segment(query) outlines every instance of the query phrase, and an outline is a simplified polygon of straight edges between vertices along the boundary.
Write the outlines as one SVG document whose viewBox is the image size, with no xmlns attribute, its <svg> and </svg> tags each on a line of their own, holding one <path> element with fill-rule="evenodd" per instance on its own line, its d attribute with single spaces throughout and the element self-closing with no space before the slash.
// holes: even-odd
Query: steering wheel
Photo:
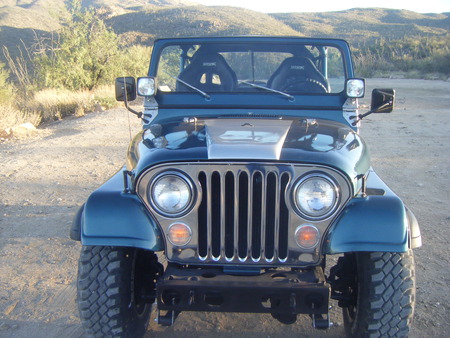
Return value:
<svg viewBox="0 0 450 338">
<path fill-rule="evenodd" d="M 326 87 L 320 82 L 316 80 L 309 78 L 304 79 L 294 78 L 290 78 L 286 82 L 279 90 L 285 92 L 292 92 L 315 93 L 327 93 L 328 91 Z"/>
</svg>

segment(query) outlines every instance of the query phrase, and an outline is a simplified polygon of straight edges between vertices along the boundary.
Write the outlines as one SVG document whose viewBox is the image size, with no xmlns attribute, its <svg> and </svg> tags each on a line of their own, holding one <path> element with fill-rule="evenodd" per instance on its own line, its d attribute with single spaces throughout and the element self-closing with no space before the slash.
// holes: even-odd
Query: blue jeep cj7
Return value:
<svg viewBox="0 0 450 338">
<path fill-rule="evenodd" d="M 181 311 L 204 311 L 270 313 L 276 319 L 287 324 L 295 322 L 298 314 L 309 314 L 315 328 L 326 329 L 330 326 L 329 299 L 336 299 L 342 310 L 347 336 L 406 336 L 410 329 L 415 303 L 415 275 L 412 249 L 421 246 L 420 230 L 415 217 L 371 168 L 368 148 L 357 131 L 361 121 L 367 114 L 392 112 L 394 102 L 394 89 L 376 89 L 372 92 L 371 111 L 363 113 L 358 112 L 358 99 L 365 95 L 365 81 L 355 76 L 348 44 L 344 40 L 286 37 L 166 38 L 155 42 L 147 77 L 137 78 L 125 77 L 116 79 L 116 98 L 143 120 L 143 128 L 131 142 L 124 167 L 90 196 L 77 214 L 71 230 L 71 238 L 82 242 L 78 276 L 78 301 L 81 320 L 88 335 L 97 336 L 139 337 L 145 334 L 152 306 L 156 306 L 158 324 L 172 325 Z M 127 104 L 136 98 L 136 93 L 144 98 L 143 113 L 131 109 Z"/>
</svg>

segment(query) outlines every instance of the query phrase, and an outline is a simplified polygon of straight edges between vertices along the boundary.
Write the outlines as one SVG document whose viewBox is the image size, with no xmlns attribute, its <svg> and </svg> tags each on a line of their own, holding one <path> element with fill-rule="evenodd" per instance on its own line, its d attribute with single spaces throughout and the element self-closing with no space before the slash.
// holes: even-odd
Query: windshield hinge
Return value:
<svg viewBox="0 0 450 338">
<path fill-rule="evenodd" d="M 129 176 L 131 179 L 134 175 L 132 171 L 124 170 L 123 171 L 124 188 L 123 193 L 127 194 L 131 192 L 131 189 L 129 187 Z"/>
<path fill-rule="evenodd" d="M 158 104 L 156 100 L 153 96 L 149 97 L 146 97 L 144 103 L 144 108 L 143 117 L 144 125 L 149 125 L 155 119 L 158 114 L 158 110 L 159 108 Z"/>
</svg>

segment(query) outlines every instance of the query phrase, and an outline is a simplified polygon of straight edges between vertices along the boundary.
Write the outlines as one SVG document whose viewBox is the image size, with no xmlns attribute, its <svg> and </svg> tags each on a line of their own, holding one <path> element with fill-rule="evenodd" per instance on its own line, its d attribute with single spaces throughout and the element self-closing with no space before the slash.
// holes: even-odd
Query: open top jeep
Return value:
<svg viewBox="0 0 450 338">
<path fill-rule="evenodd" d="M 190 38 L 157 40 L 154 45 L 148 76 L 139 78 L 117 78 L 116 97 L 143 120 L 143 128 L 130 143 L 125 167 L 91 195 L 76 216 L 71 231 L 71 238 L 82 242 L 78 276 L 78 301 L 81 319 L 87 334 L 95 336 L 141 336 L 146 332 L 152 304 L 156 304 L 158 324 L 172 325 L 181 311 L 208 311 L 268 313 L 285 324 L 294 323 L 298 314 L 309 314 L 316 329 L 329 328 L 329 300 L 336 299 L 343 310 L 346 333 L 350 336 L 407 336 L 412 321 L 415 299 L 415 279 L 412 249 L 421 246 L 420 231 L 415 217 L 372 170 L 367 146 L 357 132 L 361 119 L 371 113 L 392 112 L 395 92 L 391 89 L 373 90 L 371 111 L 363 114 L 358 111 L 358 98 L 364 97 L 365 81 L 355 77 L 348 44 L 343 40 L 284 37 L 232 37 L 227 38 Z M 144 98 L 144 112 L 133 111 L 127 104 L 136 98 L 136 93 Z"/>
</svg>

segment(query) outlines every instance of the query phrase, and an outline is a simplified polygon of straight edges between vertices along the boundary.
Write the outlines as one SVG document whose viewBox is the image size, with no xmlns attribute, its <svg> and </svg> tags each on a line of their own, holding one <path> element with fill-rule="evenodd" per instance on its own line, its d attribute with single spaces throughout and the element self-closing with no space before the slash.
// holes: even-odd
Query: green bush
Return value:
<svg viewBox="0 0 450 338">
<path fill-rule="evenodd" d="M 104 22 L 96 16 L 95 9 L 82 9 L 80 0 L 72 0 L 69 4 L 69 16 L 61 21 L 62 28 L 57 39 L 53 39 L 49 44 L 40 43 L 41 49 L 36 55 L 34 62 L 36 67 L 37 79 L 40 88 L 63 88 L 72 90 L 91 89 L 101 84 L 110 83 L 114 78 L 119 59 L 119 40 L 117 35 L 105 26 Z"/>
<path fill-rule="evenodd" d="M 449 51 L 450 39 L 450 34 L 440 37 L 406 37 L 402 39 L 392 40 L 379 39 L 372 44 L 360 47 L 356 46 L 353 51 L 355 58 L 355 66 L 359 76 L 363 76 L 370 77 L 380 73 L 393 72 L 403 72 L 411 74 L 422 74 L 422 78 L 425 74 L 436 73 L 440 73 L 447 77 L 450 73 L 450 55 Z"/>
<path fill-rule="evenodd" d="M 135 45 L 133 46 L 127 47 L 122 50 L 119 57 L 120 59 L 120 64 L 116 68 L 116 72 L 115 77 L 124 76 L 129 76 L 138 77 L 147 75 L 148 67 L 150 59 L 152 48 L 150 47 L 139 45 Z"/>
<path fill-rule="evenodd" d="M 9 72 L 4 68 L 4 64 L 0 63 L 0 105 L 3 104 L 8 103 L 13 101 L 14 95 L 14 88 L 12 84 L 8 82 L 9 74 Z"/>
</svg>

